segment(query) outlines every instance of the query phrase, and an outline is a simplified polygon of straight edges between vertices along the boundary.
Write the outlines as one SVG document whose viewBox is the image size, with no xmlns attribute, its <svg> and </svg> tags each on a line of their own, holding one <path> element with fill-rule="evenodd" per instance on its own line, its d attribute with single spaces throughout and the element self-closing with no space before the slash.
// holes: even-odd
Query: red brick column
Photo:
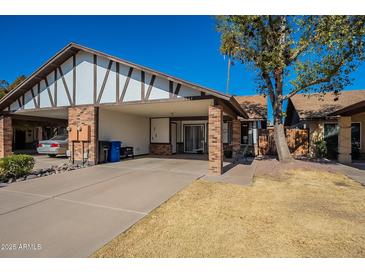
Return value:
<svg viewBox="0 0 365 274">
<path fill-rule="evenodd" d="M 90 133 L 89 142 L 83 142 L 77 141 L 73 142 L 69 141 L 69 149 L 72 156 L 73 152 L 75 162 L 83 162 L 83 157 L 82 150 L 88 154 L 87 161 L 90 164 L 97 164 L 98 132 L 97 134 L 98 116 L 98 108 L 91 106 L 87 106 L 83 107 L 70 107 L 68 110 L 68 125 L 78 127 L 82 125 L 86 125 L 90 126 Z M 84 149 L 81 147 L 84 146 Z"/>
<path fill-rule="evenodd" d="M 12 148 L 13 134 L 12 121 L 11 117 L 7 116 L 1 116 L 0 119 L 0 158 L 7 156 L 12 154 Z"/>
<path fill-rule="evenodd" d="M 234 156 L 240 149 L 241 139 L 241 121 L 237 119 L 236 119 L 232 121 L 232 146 Z"/>
<path fill-rule="evenodd" d="M 42 141 L 43 139 L 43 128 L 41 127 L 37 127 L 37 139 L 38 141 Z"/>
<path fill-rule="evenodd" d="M 209 106 L 208 113 L 208 143 L 209 157 L 208 172 L 213 175 L 218 175 L 222 174 L 223 170 L 223 144 L 222 140 L 223 116 L 222 106 Z"/>
</svg>

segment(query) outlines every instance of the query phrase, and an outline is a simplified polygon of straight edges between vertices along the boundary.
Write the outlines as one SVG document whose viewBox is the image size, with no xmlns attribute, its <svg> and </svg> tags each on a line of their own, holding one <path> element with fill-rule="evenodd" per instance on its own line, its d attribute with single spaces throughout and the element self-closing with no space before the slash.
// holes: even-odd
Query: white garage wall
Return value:
<svg viewBox="0 0 365 274">
<path fill-rule="evenodd" d="M 169 133 L 170 122 L 169 118 L 152 118 L 151 121 L 151 143 L 168 143 L 170 142 L 170 138 Z"/>
<path fill-rule="evenodd" d="M 109 141 L 114 140 L 123 141 L 122 146 L 133 146 L 135 155 L 148 154 L 149 152 L 149 118 L 145 117 L 126 114 L 119 112 L 107 110 L 100 108 L 99 113 L 99 140 L 107 140 Z"/>
</svg>

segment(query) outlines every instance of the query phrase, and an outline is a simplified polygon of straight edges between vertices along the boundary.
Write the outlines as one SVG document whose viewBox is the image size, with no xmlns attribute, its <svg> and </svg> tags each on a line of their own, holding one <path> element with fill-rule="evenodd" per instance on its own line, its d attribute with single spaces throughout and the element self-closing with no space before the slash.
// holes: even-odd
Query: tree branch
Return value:
<svg viewBox="0 0 365 274">
<path fill-rule="evenodd" d="M 284 100 L 285 100 L 291 97 L 300 91 L 306 88 L 319 84 L 323 83 L 328 82 L 331 80 L 331 77 L 327 76 L 319 79 L 314 80 L 306 84 L 299 87 L 292 91 L 288 94 L 282 97 L 283 99 Z"/>
<path fill-rule="evenodd" d="M 326 76 L 312 81 L 303 85 L 298 87 L 288 94 L 284 96 L 283 95 L 283 100 L 287 99 L 304 89 L 315 85 L 331 81 L 332 77 L 339 73 L 346 60 L 351 57 L 355 49 L 354 45 L 350 42 L 349 49 L 343 56 L 339 62 L 335 65 L 334 65 L 333 69 L 328 72 Z"/>
<path fill-rule="evenodd" d="M 304 33 L 303 36 L 307 37 L 304 39 L 305 43 L 301 46 L 296 49 L 289 57 L 286 62 L 286 65 L 288 65 L 295 61 L 302 53 L 306 51 L 306 50 L 312 43 L 316 41 L 317 37 L 317 34 L 310 36 L 308 40 L 308 36 L 307 38 L 308 33 Z M 317 28 L 318 24 L 318 22 L 316 22 L 313 27 L 312 32 L 316 33 L 314 30 Z"/>
</svg>

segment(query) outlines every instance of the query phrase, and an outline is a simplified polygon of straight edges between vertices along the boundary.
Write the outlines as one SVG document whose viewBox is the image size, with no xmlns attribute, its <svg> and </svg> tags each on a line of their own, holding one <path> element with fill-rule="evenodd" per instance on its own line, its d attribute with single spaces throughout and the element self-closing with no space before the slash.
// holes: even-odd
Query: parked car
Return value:
<svg viewBox="0 0 365 274">
<path fill-rule="evenodd" d="M 37 146 L 37 152 L 40 154 L 46 154 L 50 157 L 55 157 L 58 155 L 66 155 L 66 153 L 68 149 L 68 136 L 66 135 L 55 135 L 54 137 L 48 140 L 39 141 L 38 145 Z"/>
</svg>

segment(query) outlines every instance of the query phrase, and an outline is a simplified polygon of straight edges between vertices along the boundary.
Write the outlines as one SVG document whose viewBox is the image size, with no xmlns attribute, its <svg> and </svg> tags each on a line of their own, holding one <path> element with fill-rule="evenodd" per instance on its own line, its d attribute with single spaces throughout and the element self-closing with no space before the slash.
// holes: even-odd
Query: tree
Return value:
<svg viewBox="0 0 365 274">
<path fill-rule="evenodd" d="M 16 87 L 27 78 L 26 77 L 25 75 L 20 75 L 10 84 L 5 80 L 0 80 L 0 99 Z"/>
<path fill-rule="evenodd" d="M 4 96 L 6 95 L 8 86 L 9 86 L 9 83 L 5 80 L 0 80 L 0 99 Z"/>
<path fill-rule="evenodd" d="M 274 124 L 274 137 L 280 161 L 292 160 L 285 137 L 283 122 L 283 102 L 294 95 L 300 93 L 333 91 L 337 93 L 352 82 L 350 75 L 364 59 L 365 16 L 218 16 L 217 21 L 217 28 L 221 35 L 221 52 L 237 61 L 247 65 L 257 73 L 257 86 L 258 93 L 268 96 L 272 104 Z"/>
</svg>

